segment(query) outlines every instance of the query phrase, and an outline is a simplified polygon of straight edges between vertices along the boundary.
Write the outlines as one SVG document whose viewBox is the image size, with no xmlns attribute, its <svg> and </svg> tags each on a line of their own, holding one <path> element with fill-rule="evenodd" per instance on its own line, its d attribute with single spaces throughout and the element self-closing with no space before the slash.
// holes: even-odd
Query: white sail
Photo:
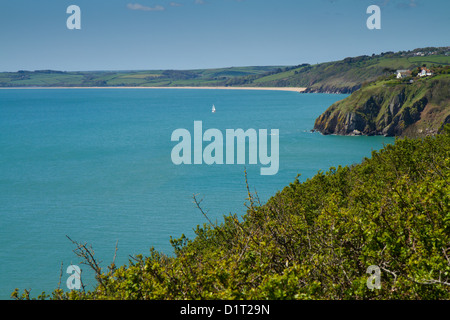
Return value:
<svg viewBox="0 0 450 320">
<path fill-rule="evenodd" d="M 212 107 L 212 113 L 215 113 L 216 111 L 214 104 Z"/>
</svg>

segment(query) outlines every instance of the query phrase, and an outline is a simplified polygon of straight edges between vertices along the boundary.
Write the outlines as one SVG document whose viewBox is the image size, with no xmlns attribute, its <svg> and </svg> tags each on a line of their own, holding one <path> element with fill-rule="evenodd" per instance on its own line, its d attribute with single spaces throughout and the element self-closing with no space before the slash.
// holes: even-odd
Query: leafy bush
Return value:
<svg viewBox="0 0 450 320">
<path fill-rule="evenodd" d="M 54 291 L 51 296 L 39 296 L 54 299 L 450 299 L 450 126 L 447 125 L 442 135 L 420 139 L 397 139 L 395 145 L 388 145 L 357 165 L 334 168 L 325 173 L 320 172 L 312 178 L 300 183 L 298 178 L 263 205 L 258 202 L 257 196 L 249 193 L 247 213 L 240 222 L 236 215 L 226 215 L 220 225 L 209 223 L 197 227 L 195 239 L 189 240 L 184 235 L 171 241 L 176 255 L 169 257 L 152 249 L 147 257 L 140 255 L 130 260 L 127 266 L 117 267 L 113 264 L 103 272 L 90 257 L 88 246 L 77 244 L 77 253 L 88 259 L 97 276 L 97 287 L 92 291 Z M 369 276 L 366 271 L 373 264 L 381 269 L 381 289 L 368 290 L 366 283 Z M 29 298 L 26 292 L 20 296 L 17 289 L 12 295 L 16 298 Z"/>
</svg>

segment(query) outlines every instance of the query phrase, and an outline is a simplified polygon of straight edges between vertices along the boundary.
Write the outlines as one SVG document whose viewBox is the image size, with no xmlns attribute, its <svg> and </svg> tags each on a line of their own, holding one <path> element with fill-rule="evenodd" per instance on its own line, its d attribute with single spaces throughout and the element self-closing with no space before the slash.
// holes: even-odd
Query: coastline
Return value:
<svg viewBox="0 0 450 320">
<path fill-rule="evenodd" d="M 216 87 L 207 87 L 203 86 L 195 87 L 191 86 L 181 87 L 130 87 L 120 86 L 118 87 L 0 87 L 0 91 L 2 89 L 209 89 L 214 90 L 212 89 L 221 90 L 261 90 L 284 91 L 299 92 L 303 92 L 308 88 L 300 87 L 224 87 L 220 86 Z"/>
</svg>

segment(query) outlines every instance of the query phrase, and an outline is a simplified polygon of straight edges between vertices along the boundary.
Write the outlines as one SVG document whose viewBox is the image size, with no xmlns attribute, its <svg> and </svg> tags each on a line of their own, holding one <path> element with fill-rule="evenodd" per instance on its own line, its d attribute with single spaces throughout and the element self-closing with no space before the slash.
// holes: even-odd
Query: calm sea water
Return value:
<svg viewBox="0 0 450 320">
<path fill-rule="evenodd" d="M 347 95 L 299 94 L 294 92 L 222 90 L 187 90 L 94 89 L 22 90 L 0 90 L 0 299 L 8 299 L 14 288 L 30 289 L 33 297 L 44 291 L 49 293 L 60 284 L 65 289 L 68 276 L 65 271 L 70 264 L 78 264 L 83 270 L 83 281 L 92 289 L 92 275 L 72 251 L 75 247 L 66 237 L 92 245 L 96 256 L 106 267 L 112 260 L 118 242 L 116 264 L 126 264 L 130 254 L 147 254 L 150 246 L 171 255 L 170 236 L 178 237 L 182 234 L 193 237 L 193 228 L 207 221 L 193 203 L 193 194 L 197 194 L 211 219 L 221 221 L 222 216 L 230 213 L 245 214 L 246 190 L 243 165 L 173 165 L 170 152 L 176 143 L 170 141 L 174 129 L 187 128 L 192 134 L 194 121 L 202 120 L 204 130 L 211 128 L 224 129 L 280 129 L 280 169 L 276 176 L 260 176 L 260 165 L 246 165 L 249 183 L 263 201 L 294 180 L 300 172 L 302 181 L 329 167 L 355 163 L 395 139 L 382 137 L 350 137 L 328 136 L 310 132 L 316 117 L 335 101 L 342 99 Z M 218 111 L 211 114 L 212 103 Z"/>
</svg>

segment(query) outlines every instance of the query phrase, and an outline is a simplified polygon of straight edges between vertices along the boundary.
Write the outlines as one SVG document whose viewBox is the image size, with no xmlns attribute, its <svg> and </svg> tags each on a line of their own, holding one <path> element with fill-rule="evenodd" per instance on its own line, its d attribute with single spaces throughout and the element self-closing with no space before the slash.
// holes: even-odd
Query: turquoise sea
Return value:
<svg viewBox="0 0 450 320">
<path fill-rule="evenodd" d="M 92 275 L 72 251 L 76 247 L 65 237 L 92 245 L 96 256 L 105 267 L 113 260 L 116 242 L 118 246 L 116 265 L 127 264 L 130 255 L 148 253 L 150 246 L 171 255 L 170 236 L 177 238 L 183 233 L 193 238 L 193 228 L 207 221 L 193 203 L 193 194 L 197 194 L 210 218 L 220 222 L 223 215 L 230 213 L 244 214 L 247 194 L 244 176 L 244 165 L 174 165 L 171 160 L 171 150 L 178 143 L 170 141 L 174 129 L 183 128 L 193 132 L 194 121 L 203 121 L 203 130 L 214 128 L 224 131 L 228 129 L 279 129 L 280 167 L 277 175 L 260 176 L 261 165 L 246 165 L 250 187 L 264 201 L 290 183 L 300 174 L 302 181 L 329 167 L 357 163 L 385 144 L 394 142 L 394 138 L 324 136 L 319 133 L 311 133 L 315 118 L 334 102 L 348 96 L 328 94 L 301 94 L 294 92 L 241 90 L 143 89 L 9 89 L 0 92 L 0 299 L 8 299 L 14 288 L 31 289 L 31 295 L 35 297 L 43 291 L 49 293 L 61 283 L 61 288 L 66 289 L 67 267 L 71 264 L 79 265 L 83 271 L 82 278 L 88 289 L 92 288 Z M 217 113 L 210 112 L 214 103 Z"/>
</svg>

